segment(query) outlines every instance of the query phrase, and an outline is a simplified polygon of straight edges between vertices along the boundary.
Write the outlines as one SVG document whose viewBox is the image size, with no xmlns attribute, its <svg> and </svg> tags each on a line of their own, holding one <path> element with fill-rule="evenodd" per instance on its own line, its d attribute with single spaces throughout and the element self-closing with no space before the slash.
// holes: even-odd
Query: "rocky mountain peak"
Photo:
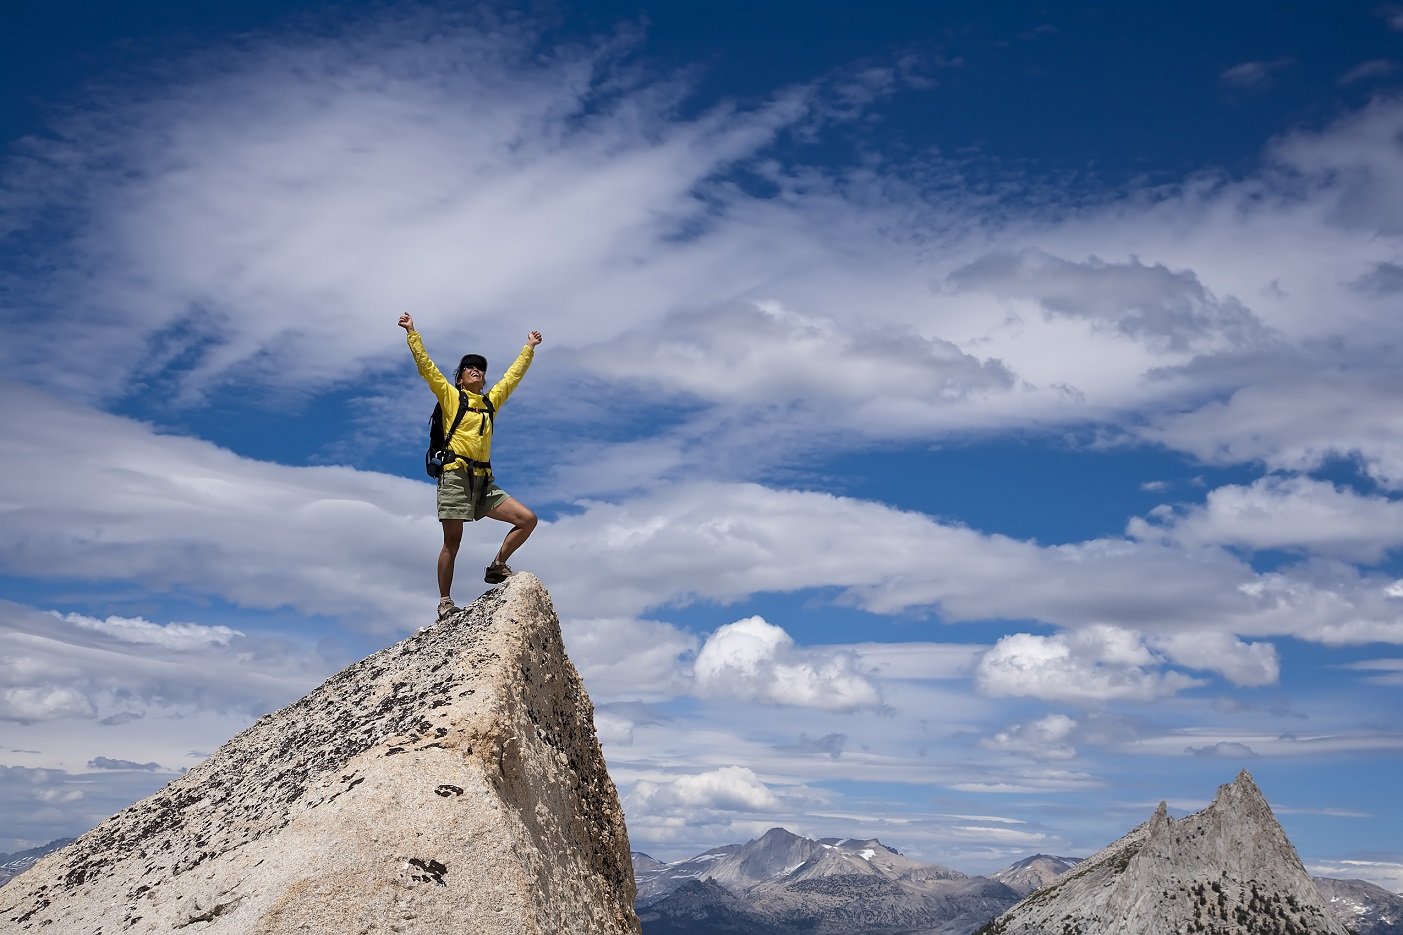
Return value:
<svg viewBox="0 0 1403 935">
<path fill-rule="evenodd" d="M 137 934 L 184 930 L 271 935 L 312 932 L 474 933 L 478 935 L 637 935 L 633 876 L 622 812 L 594 732 L 592 705 L 565 651 L 548 593 L 534 575 L 518 573 L 465 610 L 343 670 L 290 707 L 266 716 L 219 748 L 210 758 L 154 795 L 124 810 L 0 888 L 0 930 L 58 935 L 110 931 Z"/>
<path fill-rule="evenodd" d="M 1042 854 L 1037 854 L 1019 861 L 1007 868 L 993 874 L 991 878 L 1009 886 L 1021 898 L 1045 886 L 1078 864 L 1082 859 Z"/>
<path fill-rule="evenodd" d="M 1175 821 L 1162 802 L 1150 819 L 1051 884 L 1029 896 L 980 931 L 988 935 L 1032 935 L 1072 933 L 1094 935 L 1129 932 L 1147 935 L 1195 932 L 1229 935 L 1269 932 L 1285 935 L 1344 935 L 1345 931 L 1326 911 L 1324 902 L 1252 777 L 1244 770 L 1234 782 L 1220 787 L 1211 805 L 1199 812 Z"/>
</svg>

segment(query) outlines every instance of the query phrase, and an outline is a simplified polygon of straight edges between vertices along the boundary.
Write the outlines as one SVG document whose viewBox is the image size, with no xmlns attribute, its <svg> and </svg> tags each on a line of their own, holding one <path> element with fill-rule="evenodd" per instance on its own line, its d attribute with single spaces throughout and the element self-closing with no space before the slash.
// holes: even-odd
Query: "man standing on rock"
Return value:
<svg viewBox="0 0 1403 935">
<path fill-rule="evenodd" d="M 479 520 L 484 516 L 511 524 L 493 562 L 486 567 L 484 579 L 488 584 L 498 584 L 513 573 L 505 562 L 527 539 L 538 523 L 535 513 L 495 485 L 489 457 L 495 411 L 503 405 L 524 376 L 543 337 L 539 331 L 531 331 L 518 357 L 500 380 L 484 393 L 487 360 L 479 354 L 464 355 L 450 384 L 426 353 L 411 314 L 405 313 L 399 319 L 419 371 L 439 401 L 445 435 L 457 420 L 459 426 L 446 444 L 454 459 L 446 463 L 438 480 L 437 509 L 443 532 L 443 545 L 436 565 L 440 596 L 438 615 L 440 619 L 456 610 L 450 593 L 464 522 Z M 461 420 L 456 419 L 461 404 L 468 407 Z"/>
</svg>

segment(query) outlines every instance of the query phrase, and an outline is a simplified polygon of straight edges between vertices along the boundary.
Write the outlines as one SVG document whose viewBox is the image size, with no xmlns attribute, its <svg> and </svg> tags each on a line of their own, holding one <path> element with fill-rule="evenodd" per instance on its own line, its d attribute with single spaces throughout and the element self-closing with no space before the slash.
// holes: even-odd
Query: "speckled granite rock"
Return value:
<svg viewBox="0 0 1403 935">
<path fill-rule="evenodd" d="M 585 935 L 639 932 L 629 847 L 620 805 L 595 736 L 592 704 L 564 650 L 549 595 L 534 576 L 522 573 L 486 594 L 464 612 L 351 666 L 300 700 L 240 733 L 194 770 L 43 860 L 0 890 L 0 929 L 6 932 L 91 933 L 473 933 L 477 935 Z"/>
<path fill-rule="evenodd" d="M 1215 801 L 1203 810 L 1176 821 L 1168 816 L 1164 802 L 1148 821 L 1028 897 L 979 930 L 976 935 L 1177 935 L 1184 932 L 1211 935 L 1348 935 L 1326 909 L 1321 896 L 1251 776 L 1244 769 L 1234 782 L 1219 787 Z"/>
</svg>

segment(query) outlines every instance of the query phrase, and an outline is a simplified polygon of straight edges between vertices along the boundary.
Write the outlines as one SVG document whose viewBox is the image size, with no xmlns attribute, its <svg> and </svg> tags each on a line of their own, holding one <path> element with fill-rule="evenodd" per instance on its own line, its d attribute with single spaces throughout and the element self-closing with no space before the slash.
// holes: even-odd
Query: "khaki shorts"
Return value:
<svg viewBox="0 0 1403 935">
<path fill-rule="evenodd" d="M 490 475 L 470 474 L 465 466 L 445 471 L 438 479 L 437 497 L 438 519 L 456 519 L 470 521 L 478 520 L 511 498 L 509 494 L 499 488 Z M 474 512 L 474 503 L 480 491 L 481 495 Z M 481 489 L 485 483 L 485 491 Z"/>
</svg>

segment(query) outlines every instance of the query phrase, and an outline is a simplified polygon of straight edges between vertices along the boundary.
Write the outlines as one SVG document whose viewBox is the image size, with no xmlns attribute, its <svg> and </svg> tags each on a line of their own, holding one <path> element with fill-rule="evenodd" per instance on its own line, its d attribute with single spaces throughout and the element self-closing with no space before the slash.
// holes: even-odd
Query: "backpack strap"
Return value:
<svg viewBox="0 0 1403 935">
<path fill-rule="evenodd" d="M 468 407 L 466 393 L 460 387 L 459 392 L 459 407 L 451 427 L 445 437 L 443 447 L 445 452 L 454 456 L 456 460 L 464 463 L 470 472 L 478 468 L 484 469 L 487 474 L 491 474 L 491 461 L 478 461 L 452 451 L 450 441 L 467 410 L 484 414 L 478 431 L 481 435 L 490 420 L 495 426 L 495 407 L 488 395 L 483 393 L 484 408 Z"/>
<path fill-rule="evenodd" d="M 447 452 L 451 452 L 451 439 L 456 432 L 468 407 L 467 406 L 466 394 L 460 387 L 459 394 L 459 406 L 451 427 L 446 432 L 443 443 L 443 449 Z"/>
<path fill-rule="evenodd" d="M 484 404 L 484 409 L 472 408 L 471 411 L 482 413 L 484 414 L 480 423 L 479 430 L 479 434 L 485 434 L 485 429 L 490 421 L 495 426 L 495 407 L 488 394 L 484 393 L 482 396 Z"/>
</svg>

